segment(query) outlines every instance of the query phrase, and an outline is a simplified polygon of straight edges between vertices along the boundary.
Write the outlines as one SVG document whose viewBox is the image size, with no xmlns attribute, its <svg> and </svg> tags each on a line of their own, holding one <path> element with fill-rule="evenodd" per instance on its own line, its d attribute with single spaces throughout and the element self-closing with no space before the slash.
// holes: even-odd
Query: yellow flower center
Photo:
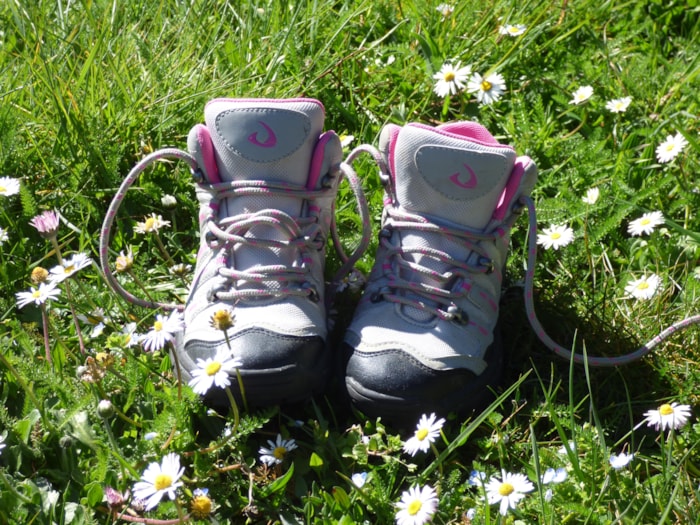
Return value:
<svg viewBox="0 0 700 525">
<path fill-rule="evenodd" d="M 41 297 L 41 292 L 39 290 L 35 290 L 32 294 L 32 297 L 35 299 L 37 299 Z"/>
<path fill-rule="evenodd" d="M 557 240 L 561 238 L 561 233 L 557 232 L 552 232 L 550 236 L 552 240 Z"/>
<path fill-rule="evenodd" d="M 428 435 L 428 430 L 424 428 L 420 428 L 422 429 L 417 430 L 415 434 L 415 436 L 419 441 L 423 441 Z"/>
<path fill-rule="evenodd" d="M 144 225 L 144 229 L 147 231 L 151 231 L 155 228 L 156 224 L 156 220 L 152 217 L 150 217 L 145 221 Z"/>
<path fill-rule="evenodd" d="M 157 475 L 154 481 L 154 485 L 155 489 L 159 491 L 167 488 L 172 485 L 172 477 L 167 474 L 162 473 Z"/>
<path fill-rule="evenodd" d="M 422 502 L 419 500 L 414 500 L 408 505 L 407 510 L 408 514 L 412 516 L 416 515 L 421 509 L 422 507 Z"/>
<path fill-rule="evenodd" d="M 675 144 L 673 143 L 669 143 L 665 148 L 667 152 L 672 152 L 675 148 Z"/>
<path fill-rule="evenodd" d="M 447 82 L 453 82 L 456 76 L 454 72 L 453 71 L 449 71 L 444 74 L 444 81 Z"/>
<path fill-rule="evenodd" d="M 505 482 L 500 485 L 500 486 L 498 491 L 501 496 L 509 496 L 515 490 L 513 485 L 509 483 Z"/>
<path fill-rule="evenodd" d="M 0 185 L 0 193 L 5 193 L 7 190 L 7 188 L 3 186 Z"/>
<path fill-rule="evenodd" d="M 640 290 L 645 290 L 649 288 L 650 286 L 648 282 L 646 281 L 642 281 L 637 285 L 637 289 Z"/>
<path fill-rule="evenodd" d="M 279 446 L 274 449 L 273 454 L 274 457 L 279 460 L 283 460 L 287 452 L 287 448 L 280 446 Z"/>
<path fill-rule="evenodd" d="M 665 416 L 666 416 L 670 415 L 674 413 L 673 407 L 668 404 L 664 404 L 659 407 L 659 411 L 660 415 Z"/>
<path fill-rule="evenodd" d="M 234 325 L 234 317 L 229 310 L 218 310 L 212 315 L 211 320 L 211 324 L 213 328 L 223 331 L 226 331 Z"/>
<path fill-rule="evenodd" d="M 520 29 L 516 26 L 512 26 L 508 28 L 508 30 L 509 32 L 515 34 L 519 33 Z"/>
<path fill-rule="evenodd" d="M 206 374 L 209 376 L 215 375 L 221 368 L 221 363 L 217 361 L 214 361 L 206 366 L 205 369 Z"/>
<path fill-rule="evenodd" d="M 153 326 L 154 331 L 158 332 L 162 330 L 163 328 L 163 323 L 160 321 L 156 321 Z"/>
<path fill-rule="evenodd" d="M 211 514 L 212 508 L 212 503 L 211 499 L 207 496 L 203 495 L 199 495 L 194 497 L 191 503 L 191 511 L 193 516 L 197 519 L 205 519 Z"/>
<path fill-rule="evenodd" d="M 492 88 L 493 87 L 491 83 L 486 80 L 483 80 L 481 83 L 481 87 L 482 91 L 490 91 Z"/>
<path fill-rule="evenodd" d="M 75 270 L 75 265 L 71 265 L 64 267 L 64 273 L 66 274 L 70 274 L 74 272 Z"/>
<path fill-rule="evenodd" d="M 645 226 L 649 224 L 651 222 L 649 218 L 643 218 L 641 219 L 640 220 L 640 225 Z"/>
</svg>

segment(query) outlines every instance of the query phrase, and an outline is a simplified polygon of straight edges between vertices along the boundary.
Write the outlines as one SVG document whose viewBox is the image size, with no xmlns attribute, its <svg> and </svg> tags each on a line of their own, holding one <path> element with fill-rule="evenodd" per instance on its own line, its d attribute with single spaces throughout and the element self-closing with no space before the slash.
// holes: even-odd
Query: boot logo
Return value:
<svg viewBox="0 0 700 525">
<path fill-rule="evenodd" d="M 248 141 L 257 146 L 265 148 L 270 148 L 275 146 L 277 142 L 277 138 L 273 130 L 264 122 L 260 120 L 258 124 L 264 128 L 265 134 L 263 135 L 264 139 L 261 141 L 259 137 L 259 133 L 257 130 L 248 137 Z"/>
<path fill-rule="evenodd" d="M 477 178 L 476 174 L 468 164 L 463 163 L 464 168 L 467 170 L 468 174 L 467 180 L 460 180 L 460 176 L 462 175 L 462 172 L 456 172 L 452 175 L 449 178 L 452 183 L 462 188 L 467 189 L 474 189 L 477 185 Z"/>
</svg>

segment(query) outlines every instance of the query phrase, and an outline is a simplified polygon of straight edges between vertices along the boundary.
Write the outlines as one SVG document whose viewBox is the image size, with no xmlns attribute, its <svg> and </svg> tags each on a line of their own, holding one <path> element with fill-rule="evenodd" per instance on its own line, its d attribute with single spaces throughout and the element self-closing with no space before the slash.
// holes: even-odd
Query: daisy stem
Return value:
<svg viewBox="0 0 700 525">
<path fill-rule="evenodd" d="M 167 265 L 170 267 L 174 265 L 173 261 L 166 249 L 157 231 L 154 231 L 154 236 L 159 250 L 163 256 L 165 260 Z"/>
<path fill-rule="evenodd" d="M 82 355 L 85 355 L 85 347 L 82 334 L 75 309 L 74 307 L 72 294 L 70 284 L 68 280 L 64 281 L 66 294 L 70 308 L 73 321 L 78 339 L 79 343 L 79 347 Z"/>
<path fill-rule="evenodd" d="M 233 414 L 234 418 L 234 423 L 231 432 L 231 436 L 235 435 L 235 433 L 239 424 L 240 419 L 238 407 L 234 397 L 229 387 L 225 387 L 226 394 L 231 404 Z M 236 370 L 238 374 L 238 369 L 236 369 Z"/>
<path fill-rule="evenodd" d="M 439 459 L 439 455 L 440 455 L 437 449 L 437 448 L 433 442 L 431 442 L 430 445 L 431 449 L 435 455 L 436 459 Z M 444 475 L 442 462 L 438 462 L 438 469 L 440 474 L 440 478 L 443 478 L 443 473 Z"/>
<path fill-rule="evenodd" d="M 149 300 L 154 303 L 156 302 L 150 294 L 146 288 L 140 280 L 130 268 L 127 272 L 129 275 L 137 285 L 144 293 Z"/>
<path fill-rule="evenodd" d="M 48 363 L 53 364 L 52 359 L 50 347 L 49 336 L 49 323 L 47 311 L 45 303 L 41 303 L 41 307 L 42 321 L 44 338 L 45 356 Z"/>
<path fill-rule="evenodd" d="M 182 380 L 180 366 L 179 361 L 176 350 L 173 348 L 170 354 L 172 357 L 174 362 L 174 366 L 177 378 L 178 400 L 182 400 Z"/>
<path fill-rule="evenodd" d="M 122 456 L 119 446 L 116 440 L 111 427 L 107 419 L 103 416 L 101 416 L 102 421 L 110 443 L 113 449 L 115 454 Z M 126 470 L 121 462 L 120 463 L 122 479 L 127 479 L 127 474 Z"/>
</svg>

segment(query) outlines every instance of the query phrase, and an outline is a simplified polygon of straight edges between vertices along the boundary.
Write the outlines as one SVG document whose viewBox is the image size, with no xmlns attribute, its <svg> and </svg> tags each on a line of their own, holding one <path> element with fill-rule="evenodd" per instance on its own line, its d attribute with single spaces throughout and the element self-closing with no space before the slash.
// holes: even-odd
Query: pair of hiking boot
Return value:
<svg viewBox="0 0 700 525">
<path fill-rule="evenodd" d="M 461 411 L 482 408 L 499 379 L 504 359 L 497 334 L 500 293 L 511 228 L 536 181 L 536 167 L 528 157 L 518 157 L 510 146 L 499 144 L 483 126 L 472 122 L 459 122 L 433 127 L 419 124 L 387 125 L 381 132 L 378 149 L 365 146 L 356 149 L 345 162 L 339 137 L 332 131 L 324 132 L 324 107 L 313 99 L 215 99 L 205 106 L 205 123 L 197 125 L 189 132 L 187 160 L 196 173 L 201 241 L 191 290 L 184 309 L 185 329 L 174 348 L 184 381 L 189 379 L 198 359 L 210 358 L 220 350 L 229 349 L 241 364 L 238 370 L 248 405 L 257 406 L 300 401 L 323 391 L 339 359 L 342 363 L 345 387 L 352 403 L 364 414 L 392 419 L 412 417 L 420 413 Z M 329 346 L 328 313 L 335 287 L 365 250 L 371 225 L 351 160 L 364 151 L 374 155 L 384 188 L 384 202 L 375 261 L 340 348 Z M 363 225 L 360 244 L 350 257 L 341 252 L 342 270 L 329 284 L 324 274 L 327 242 L 333 235 L 336 196 L 341 179 L 347 178 L 358 194 Z M 233 325 L 221 331 L 214 321 L 226 311 L 234 318 Z"/>
</svg>

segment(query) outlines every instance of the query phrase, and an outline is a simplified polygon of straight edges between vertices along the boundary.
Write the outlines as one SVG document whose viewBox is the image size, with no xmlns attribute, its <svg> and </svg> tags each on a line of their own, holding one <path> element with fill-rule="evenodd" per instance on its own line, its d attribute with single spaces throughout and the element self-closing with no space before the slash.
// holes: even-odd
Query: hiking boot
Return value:
<svg viewBox="0 0 700 525">
<path fill-rule="evenodd" d="M 192 287 L 185 308 L 185 330 L 175 349 L 184 381 L 189 381 L 197 360 L 213 357 L 219 350 L 230 350 L 241 365 L 238 369 L 248 404 L 258 406 L 298 401 L 323 390 L 329 365 L 323 274 L 326 242 L 333 219 L 333 207 L 339 183 L 342 149 L 337 135 L 332 132 L 323 133 L 324 109 L 320 102 L 308 99 L 273 100 L 261 99 L 215 99 L 205 106 L 205 125 L 198 124 L 189 132 L 188 149 L 201 169 L 203 178 L 195 187 L 200 207 L 199 217 L 201 240 Z M 221 388 L 209 393 L 225 400 Z M 234 387 L 234 394 L 240 398 L 241 392 Z"/>
<path fill-rule="evenodd" d="M 431 127 L 419 124 L 389 125 L 382 130 L 379 149 L 388 165 L 389 176 L 382 177 L 385 185 L 384 208 L 376 258 L 368 283 L 345 337 L 346 367 L 346 387 L 353 404 L 368 416 L 407 420 L 423 413 L 459 412 L 483 408 L 492 395 L 491 387 L 497 385 L 502 374 L 503 354 L 497 333 L 500 293 L 511 228 L 523 206 L 520 198 L 529 194 L 536 180 L 536 166 L 528 157 L 517 157 L 512 147 L 499 144 L 485 128 L 471 121 Z"/>
</svg>

